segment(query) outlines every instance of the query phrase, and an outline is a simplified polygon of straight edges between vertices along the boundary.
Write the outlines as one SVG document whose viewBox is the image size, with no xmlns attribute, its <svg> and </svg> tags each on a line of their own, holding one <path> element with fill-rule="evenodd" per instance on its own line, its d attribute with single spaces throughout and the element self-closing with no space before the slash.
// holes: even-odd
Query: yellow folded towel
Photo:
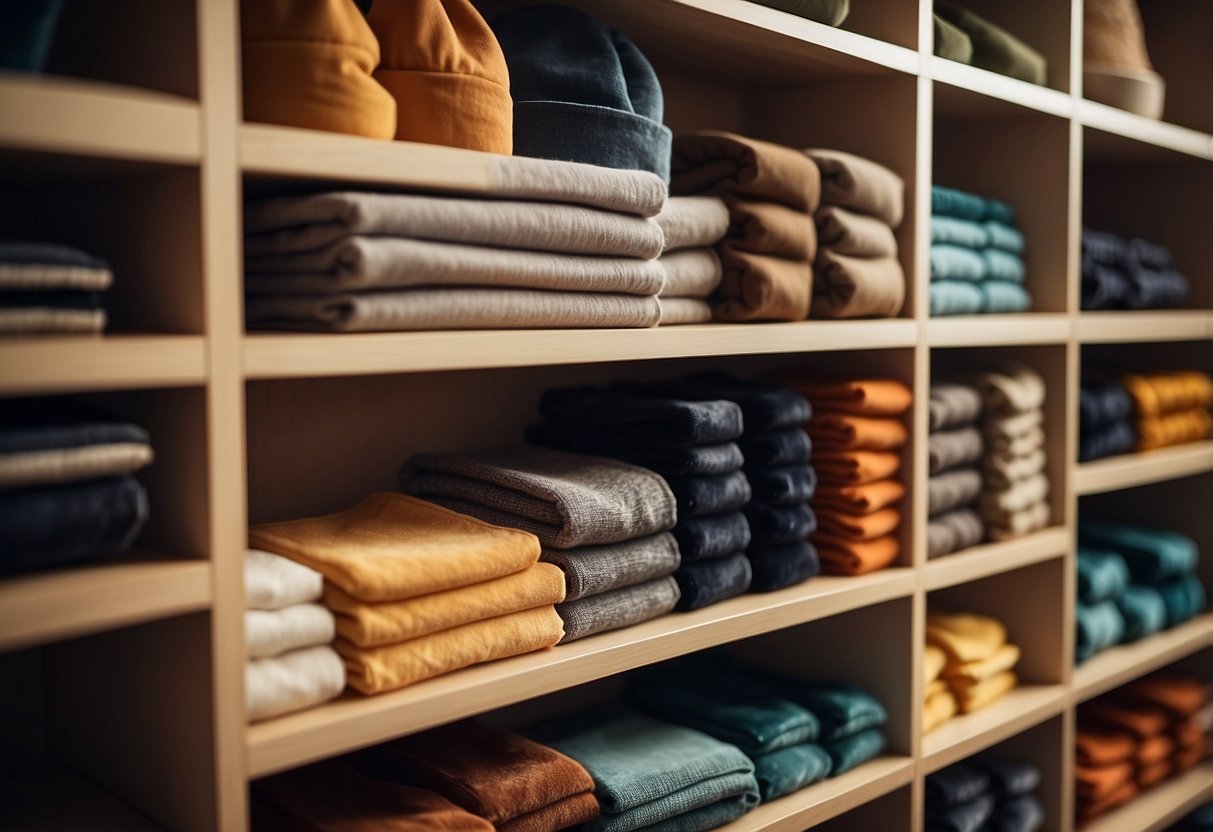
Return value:
<svg viewBox="0 0 1213 832">
<path fill-rule="evenodd" d="M 947 655 L 950 663 L 972 662 L 987 658 L 994 654 L 1007 640 L 1006 630 L 1002 623 L 990 617 L 968 613 L 951 614 L 936 611 L 928 613 L 926 633 L 928 642 L 941 648 Z"/>
<path fill-rule="evenodd" d="M 947 662 L 947 657 L 943 650 L 932 644 L 927 644 L 924 648 L 923 660 L 924 682 L 928 684 L 940 676 Z"/>
<path fill-rule="evenodd" d="M 957 699 L 962 713 L 971 713 L 989 705 L 1016 687 L 1019 679 L 1013 671 L 1003 671 L 963 691 L 953 689 Z"/>
<path fill-rule="evenodd" d="M 950 664 L 943 672 L 944 679 L 957 691 L 969 689 L 1002 672 L 1012 669 L 1017 663 L 1021 654 L 1020 648 L 1013 644 L 1008 643 L 1003 645 L 990 656 L 984 659 L 964 663 Z"/>
<path fill-rule="evenodd" d="M 923 718 L 922 733 L 927 733 L 940 726 L 956 714 L 958 710 L 958 704 L 954 695 L 948 689 L 934 694 L 925 701 L 923 712 Z"/>
<path fill-rule="evenodd" d="M 925 699 L 929 700 L 932 697 L 942 692 L 950 690 L 948 682 L 943 679 L 935 679 L 926 686 L 925 693 Z"/>
</svg>

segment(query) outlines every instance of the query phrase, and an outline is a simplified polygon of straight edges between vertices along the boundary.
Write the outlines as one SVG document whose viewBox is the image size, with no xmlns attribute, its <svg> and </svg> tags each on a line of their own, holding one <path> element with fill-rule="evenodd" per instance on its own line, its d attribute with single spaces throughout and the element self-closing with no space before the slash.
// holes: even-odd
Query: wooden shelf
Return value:
<svg viewBox="0 0 1213 832">
<path fill-rule="evenodd" d="M 200 560 L 165 560 L 159 556 L 141 553 L 127 556 L 118 561 L 13 577 L 0 581 L 0 651 L 11 650 L 210 608 L 211 600 L 210 563 Z"/>
<path fill-rule="evenodd" d="M 1145 117 L 1090 100 L 1082 100 L 1077 103 L 1077 118 L 1083 125 L 1116 137 L 1160 149 L 1213 160 L 1213 136 L 1192 129 Z M 1102 158 L 1126 158 L 1156 156 L 1145 147 L 1133 147 L 1095 139 L 1094 153 L 1087 153 Z"/>
<path fill-rule="evenodd" d="M 804 584 L 774 593 L 743 596 L 691 613 L 673 614 L 636 626 L 587 638 L 549 650 L 474 667 L 390 693 L 368 697 L 349 693 L 337 701 L 312 709 L 250 726 L 247 733 L 249 777 L 259 777 L 423 729 L 728 642 L 792 626 L 912 594 L 915 577 L 910 569 L 892 569 L 857 578 L 818 577 Z"/>
<path fill-rule="evenodd" d="M 99 787 L 80 777 L 64 772 L 38 777 L 24 777 L 0 780 L 0 805 L 4 805 L 4 812 L 0 814 L 0 832 L 74 832 L 81 829 L 100 830 L 107 832 L 158 832 L 161 828 Z"/>
<path fill-rule="evenodd" d="M 1084 828 L 1084 832 L 1155 832 L 1165 829 L 1204 803 L 1213 800 L 1213 761 L 1206 761 L 1182 775 L 1168 780 L 1141 794 L 1125 805 L 1097 819 Z"/>
<path fill-rule="evenodd" d="M 197 164 L 201 155 L 201 120 L 197 103 L 162 93 L 130 87 L 82 80 L 0 72 L 0 148 L 171 164 Z"/>
<path fill-rule="evenodd" d="M 1181 659 L 1203 649 L 1213 647 L 1213 611 L 1201 615 L 1177 627 L 1130 644 L 1119 645 L 1102 651 L 1075 668 L 1071 684 L 1072 699 L 1077 703 L 1098 695 Z"/>
<path fill-rule="evenodd" d="M 92 337 L 56 336 L 0 340 L 0 394 L 9 396 L 120 389 L 191 386 L 202 384 L 205 378 L 204 340 L 201 336 L 181 335 L 108 335 Z"/>
<path fill-rule="evenodd" d="M 933 772 L 978 752 L 1062 712 L 1067 706 L 1067 691 L 1064 685 L 1030 685 L 1017 688 L 988 707 L 971 714 L 956 716 L 924 737 L 922 741 L 922 757 L 926 773 Z"/>
<path fill-rule="evenodd" d="M 1064 556 L 1070 545 L 1070 532 L 1065 527 L 1057 526 L 1013 540 L 984 544 L 929 560 L 925 568 L 925 589 L 932 591 L 1002 573 L 1040 562 Z"/>
<path fill-rule="evenodd" d="M 983 96 L 1047 114 L 1068 118 L 1074 113 L 1074 101 L 1072 96 L 1057 90 L 1023 81 L 935 56 L 925 56 L 923 75 L 939 83 L 945 84 L 961 93 L 963 97 L 972 99 L 967 93 L 977 93 Z M 990 115 L 1004 109 L 990 106 L 978 101 L 972 101 L 968 114 L 976 116 Z M 967 114 L 959 109 L 963 104 L 957 102 L 944 106 L 942 115 L 961 116 Z"/>
<path fill-rule="evenodd" d="M 1065 344 L 1069 338 L 1072 328 L 1071 320 L 1067 315 L 1059 313 L 1028 313 L 1013 315 L 984 315 L 932 318 L 926 323 L 927 343 L 932 347 L 964 347 L 1044 344 Z"/>
<path fill-rule="evenodd" d="M 916 323 L 905 320 L 876 321 L 820 321 L 762 324 L 709 324 L 646 329 L 461 331 L 327 335 L 256 333 L 244 337 L 245 375 L 250 379 L 336 376 L 571 364 L 712 356 L 854 350 L 913 347 L 917 337 Z"/>
<path fill-rule="evenodd" d="M 1101 312 L 1082 312 L 1078 319 L 1079 340 L 1086 344 L 1195 341 L 1213 337 L 1213 311 L 1201 310 L 1175 310 L 1171 311 Z"/>
<path fill-rule="evenodd" d="M 1079 496 L 1135 487 L 1213 471 L 1213 439 L 1150 451 L 1111 457 L 1077 465 L 1074 477 L 1074 487 Z"/>
</svg>

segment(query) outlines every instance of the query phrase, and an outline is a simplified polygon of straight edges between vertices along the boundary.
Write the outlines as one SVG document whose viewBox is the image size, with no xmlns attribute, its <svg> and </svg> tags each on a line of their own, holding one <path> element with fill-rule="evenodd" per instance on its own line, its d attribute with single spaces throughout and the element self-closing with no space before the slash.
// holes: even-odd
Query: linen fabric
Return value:
<svg viewBox="0 0 1213 832">
<path fill-rule="evenodd" d="M 704 194 L 774 202 L 811 215 L 820 204 L 822 180 L 819 167 L 813 160 L 791 148 L 722 131 L 701 131 L 675 138 L 673 146 L 671 193 L 679 195 Z"/>
<path fill-rule="evenodd" d="M 589 164 L 513 156 L 493 156 L 488 159 L 490 178 L 489 192 L 498 198 L 560 203 L 585 206 L 644 217 L 653 217 L 661 211 L 668 195 L 666 183 L 657 174 L 644 170 L 621 170 Z"/>
<path fill-rule="evenodd" d="M 928 446 L 929 470 L 932 476 L 960 466 L 966 466 L 981 459 L 984 443 L 982 433 L 974 427 L 962 427 L 957 429 L 935 431 L 928 436 Z"/>
<path fill-rule="evenodd" d="M 1047 502 L 1039 502 L 1019 511 L 998 513 L 994 518 L 988 521 L 987 531 L 991 540 L 1000 541 L 1022 536 L 1047 528 L 1051 518 L 1051 510 Z"/>
<path fill-rule="evenodd" d="M 1025 454 L 1013 454 L 1002 451 L 993 450 L 986 454 L 982 461 L 982 470 L 987 484 L 993 491 L 1010 489 L 1016 483 L 1040 474 L 1044 472 L 1047 459 L 1043 448 L 1037 448 Z"/>
<path fill-rule="evenodd" d="M 753 575 L 751 564 L 745 554 L 738 553 L 728 556 L 704 559 L 691 563 L 684 563 L 674 575 L 681 594 L 675 608 L 680 611 L 695 610 L 743 594 L 749 590 Z"/>
<path fill-rule="evenodd" d="M 709 323 L 712 319 L 712 307 L 707 301 L 695 298 L 674 298 L 658 297 L 658 303 L 660 315 L 658 326 L 687 325 Z"/>
<path fill-rule="evenodd" d="M 812 454 L 812 463 L 820 483 L 833 486 L 850 485 L 864 485 L 875 481 L 892 477 L 900 470 L 901 460 L 898 454 L 891 452 L 841 450 L 837 451 L 820 451 Z"/>
<path fill-rule="evenodd" d="M 254 722 L 314 706 L 338 696 L 345 687 L 346 675 L 341 659 L 331 646 L 313 646 L 272 657 L 253 659 L 246 664 L 245 679 L 246 710 L 250 721 Z"/>
<path fill-rule="evenodd" d="M 654 219 L 664 234 L 663 253 L 687 249 L 713 246 L 727 234 L 730 222 L 729 210 L 721 198 L 714 196 L 671 196 Z"/>
<path fill-rule="evenodd" d="M 1041 86 L 1047 82 L 1047 62 L 1043 55 L 1001 27 L 959 6 L 941 3 L 935 6 L 935 13 L 965 32 L 969 37 L 973 45 L 972 65 Z"/>
<path fill-rule="evenodd" d="M 983 540 L 985 532 L 984 524 L 979 515 L 971 509 L 962 508 L 947 512 L 930 518 L 927 529 L 928 549 L 928 557 L 937 557 L 974 546 Z"/>
<path fill-rule="evenodd" d="M 812 313 L 814 317 L 831 318 L 894 317 L 900 313 L 905 300 L 905 275 L 899 262 L 893 257 L 867 259 L 847 256 L 831 249 L 823 249 L 816 260 L 817 280 L 814 285 Z"/>
<path fill-rule="evenodd" d="M 776 257 L 733 249 L 721 248 L 722 276 L 713 308 L 715 319 L 723 321 L 802 321 L 808 316 L 813 292 L 813 273 L 809 262 Z"/>
<path fill-rule="evenodd" d="M 892 229 L 879 219 L 834 205 L 823 205 L 815 214 L 818 242 L 822 249 L 850 257 L 872 259 L 897 257 L 898 247 Z"/>
<path fill-rule="evenodd" d="M 663 255 L 656 263 L 664 270 L 664 282 L 660 288 L 660 297 L 665 298 L 707 298 L 718 288 L 723 276 L 723 268 L 718 255 L 709 247 L 683 250 Z"/>
<path fill-rule="evenodd" d="M 720 251 L 762 254 L 784 259 L 812 262 L 818 251 L 818 238 L 814 217 L 797 209 L 776 203 L 730 197 L 725 200 L 730 216 L 730 231 L 720 242 Z"/>
<path fill-rule="evenodd" d="M 674 610 L 681 597 L 680 586 L 674 577 L 664 576 L 655 579 L 632 584 L 591 595 L 557 605 L 556 610 L 564 624 L 564 635 L 559 643 L 567 643 L 587 636 L 635 625 L 666 614 Z"/>
<path fill-rule="evenodd" d="M 569 602 L 617 589 L 643 583 L 672 574 L 679 566 L 681 558 L 677 543 L 670 533 L 662 533 L 605 545 L 578 547 L 566 549 L 544 548 L 540 556 L 542 561 L 557 566 L 563 573 L 565 585 L 564 601 Z"/>
<path fill-rule="evenodd" d="M 331 642 L 335 635 L 335 623 L 332 613 L 323 606 L 316 604 L 299 604 L 276 610 L 245 610 L 245 635 L 247 655 L 253 659 L 277 655 L 293 650 Z"/>
<path fill-rule="evenodd" d="M 891 228 L 897 228 L 902 221 L 904 206 L 904 182 L 897 174 L 877 162 L 842 151 L 813 148 L 804 151 L 817 165 L 821 172 L 822 200 L 824 204 L 844 207 L 877 218 Z"/>
<path fill-rule="evenodd" d="M 282 556 L 250 548 L 245 554 L 244 573 L 245 607 L 250 610 L 275 610 L 319 600 L 323 591 L 323 576 L 315 570 Z"/>
</svg>

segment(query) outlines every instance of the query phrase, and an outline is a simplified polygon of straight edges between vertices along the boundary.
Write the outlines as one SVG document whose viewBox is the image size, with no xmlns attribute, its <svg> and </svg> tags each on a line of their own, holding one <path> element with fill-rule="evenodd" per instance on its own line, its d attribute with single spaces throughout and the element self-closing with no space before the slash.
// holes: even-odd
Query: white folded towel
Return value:
<svg viewBox="0 0 1213 832">
<path fill-rule="evenodd" d="M 339 695 L 345 685 L 345 670 L 343 662 L 334 649 L 328 646 L 316 646 L 294 651 L 275 657 L 250 660 L 246 665 L 245 692 L 249 722 L 254 722 L 320 704 Z"/>
<path fill-rule="evenodd" d="M 274 656 L 305 647 L 327 644 L 335 638 L 335 621 L 333 615 L 326 607 L 316 604 L 297 604 L 277 610 L 249 610 L 245 612 L 245 633 L 248 658 L 257 658 Z"/>
<path fill-rule="evenodd" d="M 318 600 L 323 592 L 323 579 L 321 574 L 310 568 L 278 555 L 251 549 L 246 551 L 244 574 L 246 608 L 253 609 L 271 610 Z"/>
</svg>

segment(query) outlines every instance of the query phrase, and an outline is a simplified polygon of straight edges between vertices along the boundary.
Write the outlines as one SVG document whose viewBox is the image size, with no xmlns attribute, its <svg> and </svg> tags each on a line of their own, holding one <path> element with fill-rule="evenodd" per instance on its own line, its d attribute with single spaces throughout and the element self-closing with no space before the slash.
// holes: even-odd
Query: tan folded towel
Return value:
<svg viewBox="0 0 1213 832">
<path fill-rule="evenodd" d="M 935 693 L 928 697 L 924 705 L 922 733 L 926 734 L 934 730 L 957 714 L 959 707 L 956 698 L 949 689 Z"/>
<path fill-rule="evenodd" d="M 816 274 L 813 297 L 813 317 L 828 318 L 894 317 L 900 313 L 905 299 L 905 275 L 899 262 L 894 258 L 863 259 L 847 256 L 832 250 L 822 249 L 815 264 Z"/>
<path fill-rule="evenodd" d="M 821 174 L 817 164 L 792 148 L 721 131 L 701 131 L 675 138 L 672 150 L 670 191 L 678 195 L 710 194 L 776 202 L 809 214 L 818 208 L 821 195 Z"/>
<path fill-rule="evenodd" d="M 660 292 L 661 298 L 706 298 L 712 294 L 719 285 L 722 277 L 722 264 L 715 250 L 711 248 L 691 248 L 664 255 L 656 262 L 665 270 L 665 280 Z"/>
<path fill-rule="evenodd" d="M 667 199 L 660 212 L 654 219 L 663 232 L 665 241 L 663 252 L 675 251 L 690 248 L 712 247 L 727 234 L 730 221 L 729 212 L 721 198 L 713 196 L 701 196 L 679 197 L 675 196 Z"/>
<path fill-rule="evenodd" d="M 1018 678 L 1013 671 L 1004 671 L 962 691 L 954 690 L 962 713 L 971 713 L 988 706 L 1015 688 L 1018 683 Z"/>
<path fill-rule="evenodd" d="M 939 611 L 929 611 L 927 620 L 926 633 L 928 642 L 937 646 L 944 651 L 952 665 L 983 660 L 993 656 L 1007 641 L 1007 632 L 1004 625 L 992 617 L 970 613 L 950 613 Z"/>
<path fill-rule="evenodd" d="M 938 646 L 927 643 L 924 647 L 924 682 L 929 683 L 939 678 L 947 663 L 947 654 Z"/>
<path fill-rule="evenodd" d="M 961 691 L 966 690 L 1002 672 L 1013 669 L 1019 660 L 1021 653 L 1019 646 L 1007 643 L 998 648 L 993 654 L 986 658 L 973 661 L 957 663 L 949 663 L 943 672 L 943 676 L 954 690 Z"/>
<path fill-rule="evenodd" d="M 904 212 L 904 182 L 895 172 L 878 163 L 843 151 L 815 148 L 810 148 L 803 151 L 820 167 L 821 177 L 822 204 L 839 206 L 876 217 L 892 228 L 900 226 Z"/>
</svg>

